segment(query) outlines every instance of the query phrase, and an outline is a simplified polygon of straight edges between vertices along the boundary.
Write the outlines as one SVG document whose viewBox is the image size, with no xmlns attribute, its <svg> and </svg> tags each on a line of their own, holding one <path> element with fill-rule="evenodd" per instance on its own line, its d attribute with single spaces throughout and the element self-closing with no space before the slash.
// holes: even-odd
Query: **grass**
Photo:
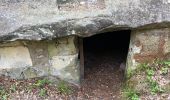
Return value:
<svg viewBox="0 0 170 100">
<path fill-rule="evenodd" d="M 60 81 L 57 87 L 57 90 L 62 94 L 70 94 L 72 91 L 70 87 L 63 81 Z"/>
</svg>

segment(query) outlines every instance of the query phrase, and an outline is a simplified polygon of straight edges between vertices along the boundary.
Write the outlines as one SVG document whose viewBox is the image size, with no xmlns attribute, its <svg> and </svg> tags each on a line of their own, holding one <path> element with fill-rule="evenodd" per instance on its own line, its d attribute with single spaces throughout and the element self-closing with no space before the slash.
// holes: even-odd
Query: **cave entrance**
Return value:
<svg viewBox="0 0 170 100">
<path fill-rule="evenodd" d="M 88 88 L 87 86 L 91 85 L 95 85 L 94 87 L 101 88 L 102 86 L 110 88 L 114 88 L 114 84 L 119 85 L 118 83 L 122 82 L 122 77 L 124 72 L 123 72 L 119 70 L 120 65 L 122 62 L 126 62 L 129 46 L 130 39 L 130 35 L 131 31 L 129 30 L 126 30 L 122 31 L 117 31 L 99 34 L 89 37 L 83 38 L 81 42 L 82 42 L 83 45 L 80 47 L 83 51 L 83 53 L 80 52 L 80 58 L 82 63 L 81 64 L 81 76 L 83 80 L 83 84 L 85 82 L 86 86 L 84 88 Z M 95 88 L 93 89 L 93 86 L 89 88 L 89 89 L 95 90 Z M 81 59 L 82 58 L 83 56 L 83 59 Z"/>
</svg>

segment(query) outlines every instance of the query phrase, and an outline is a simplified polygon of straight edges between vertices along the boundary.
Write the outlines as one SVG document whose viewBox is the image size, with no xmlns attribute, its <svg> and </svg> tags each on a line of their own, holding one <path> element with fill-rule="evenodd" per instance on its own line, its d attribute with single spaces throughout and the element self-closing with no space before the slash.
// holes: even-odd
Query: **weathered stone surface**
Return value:
<svg viewBox="0 0 170 100">
<path fill-rule="evenodd" d="M 33 63 L 33 67 L 30 68 L 25 70 L 24 73 L 25 74 L 31 73 L 30 74 L 30 75 L 25 75 L 25 77 L 27 77 L 31 75 L 32 76 L 32 75 L 43 76 L 47 76 L 51 74 L 49 73 L 50 67 L 49 59 L 48 50 L 48 42 L 46 41 L 37 42 L 33 41 L 32 42 L 28 41 L 26 43 L 28 48 L 29 48 L 30 55 Z"/>
<path fill-rule="evenodd" d="M 4 69 L 6 68 L 8 69 L 16 67 L 23 67 L 32 66 L 32 61 L 30 57 L 30 55 L 28 50 L 29 49 L 23 46 L 18 46 L 16 47 L 1 47 L 0 50 L 0 59 L 1 57 L 0 64 L 0 69 Z"/>
<path fill-rule="evenodd" d="M 122 0 L 124 1 L 116 0 L 59 0 L 0 0 L 0 41 L 13 41 L 17 39 L 37 40 L 48 39 L 65 36 L 72 35 L 76 35 L 84 37 L 92 35 L 100 32 L 107 29 L 112 30 L 120 28 L 146 28 L 151 27 L 149 28 L 162 27 L 169 27 L 170 15 L 170 4 L 169 0 Z"/>
<path fill-rule="evenodd" d="M 136 30 L 132 31 L 130 44 L 128 58 L 128 63 L 127 61 L 128 69 L 131 70 L 135 70 L 138 65 L 138 64 L 142 63 L 151 62 L 156 59 L 164 60 L 162 59 L 169 60 L 170 58 L 169 54 L 170 50 L 169 48 L 170 42 L 169 38 L 170 36 L 170 29 L 168 28 L 164 28 L 162 29 L 143 30 Z"/>
<path fill-rule="evenodd" d="M 50 43 L 49 42 L 48 49 L 50 60 L 50 61 L 52 68 L 50 70 L 51 75 L 58 76 L 58 77 L 67 81 L 73 82 L 75 83 L 79 83 L 79 76 L 80 76 L 79 72 L 78 51 L 76 45 L 77 38 L 73 37 L 68 37 L 70 38 L 63 38 L 59 40 L 56 40 L 56 42 Z"/>
<path fill-rule="evenodd" d="M 57 39 L 48 43 L 48 49 L 50 58 L 51 57 L 55 55 L 62 56 L 66 55 L 70 55 L 77 54 L 77 50 L 78 52 L 77 47 L 77 38 L 73 37 L 67 37 L 63 38 Z"/>
<path fill-rule="evenodd" d="M 51 75 L 55 76 L 59 76 L 58 77 L 67 81 L 73 82 L 75 83 L 79 83 L 79 78 L 80 76 L 78 68 L 79 66 L 78 59 L 78 55 L 72 55 L 68 56 L 54 56 L 51 61 L 52 65 L 52 67 L 50 71 Z"/>
<path fill-rule="evenodd" d="M 8 76 L 12 78 L 19 79 L 25 79 L 39 77 L 50 76 L 54 76 L 60 78 L 60 79 L 68 81 L 72 83 L 78 84 L 80 79 L 79 78 L 80 73 L 79 72 L 79 62 L 78 57 L 77 42 L 77 38 L 75 37 L 67 37 L 63 38 L 59 38 L 52 41 L 19 41 L 1 44 L 0 47 L 0 75 L 3 75 Z"/>
<path fill-rule="evenodd" d="M 24 46 L 25 45 L 21 42 L 12 42 L 14 43 L 2 44 L 0 46 L 0 57 L 1 55 L 0 64 L 0 75 L 11 76 L 9 77 L 21 79 L 25 77 L 22 75 L 22 71 L 29 67 L 33 65 L 30 55 L 28 48 Z"/>
</svg>

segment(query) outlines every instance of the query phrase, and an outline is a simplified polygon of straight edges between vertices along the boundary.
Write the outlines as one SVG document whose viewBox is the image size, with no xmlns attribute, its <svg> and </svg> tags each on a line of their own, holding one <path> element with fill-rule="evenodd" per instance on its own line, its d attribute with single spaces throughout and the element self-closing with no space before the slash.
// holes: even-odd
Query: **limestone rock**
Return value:
<svg viewBox="0 0 170 100">
<path fill-rule="evenodd" d="M 66 1 L 60 0 L 5 0 L 1 0 L 0 3 L 0 41 L 13 41 L 17 39 L 38 40 L 49 39 L 71 35 L 76 35 L 84 37 L 99 33 L 102 31 L 112 31 L 116 29 L 146 28 L 165 27 L 169 27 L 170 15 L 170 4 L 169 0 L 122 0 L 124 1 L 116 0 L 64 0 Z"/>
</svg>

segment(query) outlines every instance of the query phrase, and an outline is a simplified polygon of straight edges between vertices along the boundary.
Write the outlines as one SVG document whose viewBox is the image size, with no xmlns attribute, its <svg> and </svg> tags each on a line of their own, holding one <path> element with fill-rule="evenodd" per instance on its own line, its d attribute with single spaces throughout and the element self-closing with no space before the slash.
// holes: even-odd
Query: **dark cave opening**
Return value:
<svg viewBox="0 0 170 100">
<path fill-rule="evenodd" d="M 120 65 L 122 62 L 126 62 L 129 46 L 130 41 L 130 37 L 131 31 L 129 30 L 125 30 L 121 31 L 117 31 L 99 34 L 89 37 L 83 38 L 83 40 L 84 66 L 83 71 L 85 71 L 80 73 L 84 73 L 84 78 L 83 85 L 82 85 L 86 92 L 92 93 L 90 92 L 96 90 L 101 90 L 103 94 L 104 95 L 106 95 L 111 96 L 106 93 L 113 93 L 114 90 L 115 92 L 115 94 L 119 95 L 116 91 L 120 90 L 121 84 L 123 81 L 123 75 L 125 70 L 124 69 L 122 73 L 122 69 L 120 72 Z"/>
<path fill-rule="evenodd" d="M 103 56 L 105 59 L 112 60 L 118 64 L 118 65 L 123 62 L 126 62 L 126 60 L 128 52 L 130 39 L 130 35 L 131 31 L 129 30 L 125 30 L 121 31 L 117 31 L 105 33 L 100 34 L 89 37 L 87 37 L 83 39 L 84 51 L 84 57 L 85 61 L 84 65 L 85 71 L 86 74 L 86 69 L 93 67 L 89 65 L 89 63 L 93 64 L 93 62 L 97 60 L 100 61 L 100 60 Z M 120 66 L 112 66 L 116 68 Z M 100 63 L 104 63 L 102 60 Z"/>
</svg>

